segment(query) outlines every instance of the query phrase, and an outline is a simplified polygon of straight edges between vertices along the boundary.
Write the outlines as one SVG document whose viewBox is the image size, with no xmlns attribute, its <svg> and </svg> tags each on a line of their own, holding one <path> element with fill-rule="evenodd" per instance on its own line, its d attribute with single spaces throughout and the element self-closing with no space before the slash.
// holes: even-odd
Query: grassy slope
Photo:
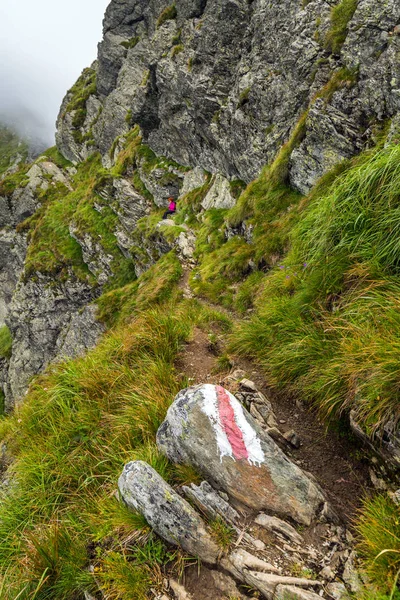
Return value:
<svg viewBox="0 0 400 600">
<path fill-rule="evenodd" d="M 271 384 L 294 391 L 318 408 L 325 417 L 334 420 L 353 409 L 366 431 L 372 433 L 389 420 L 400 418 L 399 374 L 400 290 L 399 200 L 400 182 L 400 146 L 367 153 L 350 163 L 344 164 L 322 180 L 308 198 L 300 199 L 268 169 L 245 191 L 236 207 L 227 215 L 210 214 L 202 222 L 198 244 L 199 267 L 193 278 L 193 287 L 199 293 L 215 301 L 220 297 L 225 304 L 244 314 L 250 308 L 254 309 L 253 316 L 241 321 L 231 337 L 231 351 L 253 358 L 262 366 Z M 390 588 L 400 567 L 400 527 L 398 511 L 386 496 L 366 503 L 359 527 L 362 538 L 361 547 L 369 574 L 384 590 Z M 253 224 L 252 243 L 247 244 L 236 237 L 226 242 L 223 234 L 224 220 L 236 225 L 244 215 L 248 224 Z M 375 560 L 379 553 L 388 548 L 392 549 Z"/>
<path fill-rule="evenodd" d="M 37 378 L 28 397 L 12 418 L 2 420 L 1 437 L 7 441 L 9 450 L 17 459 L 11 468 L 18 484 L 5 491 L 0 508 L 0 565 L 4 577 L 1 598 L 65 598 L 81 598 L 84 590 L 94 592 L 100 588 L 112 598 L 145 598 L 150 586 L 160 581 L 162 565 L 178 557 L 152 536 L 143 520 L 125 510 L 114 496 L 117 480 L 124 463 L 135 458 L 149 461 L 169 482 L 182 483 L 197 479 L 189 468 L 173 467 L 155 448 L 155 435 L 175 394 L 187 384 L 175 370 L 174 363 L 181 344 L 189 338 L 194 324 L 208 328 L 208 322 L 225 324 L 225 318 L 203 309 L 195 302 L 182 300 L 174 285 L 182 272 L 180 265 L 173 253 L 166 256 L 139 281 L 135 289 L 110 292 L 119 298 L 100 303 L 109 319 L 113 317 L 114 326 L 99 345 L 85 357 L 53 367 L 48 374 Z M 95 576 L 87 571 L 89 563 L 94 566 Z"/>
<path fill-rule="evenodd" d="M 114 216 L 93 210 L 98 190 L 110 176 L 119 176 L 147 153 L 134 129 L 112 173 L 104 172 L 96 155 L 79 167 L 73 192 L 57 189 L 47 195 L 42 209 L 23 226 L 30 229 L 31 243 L 27 265 L 52 274 L 72 266 L 80 276 L 87 277 L 79 250 L 67 233 L 71 217 L 86 231 L 100 233 L 108 252 L 115 253 L 115 282 L 98 301 L 101 319 L 111 328 L 99 346 L 85 357 L 54 367 L 36 381 L 24 404 L 13 417 L 2 420 L 0 435 L 16 458 L 12 468 L 19 484 L 8 489 L 0 506 L 0 571 L 3 576 L 0 598 L 82 598 L 82 591 L 102 588 L 110 598 L 143 598 L 172 557 L 163 545 L 151 536 L 142 520 L 126 512 L 112 496 L 123 463 L 135 457 L 150 461 L 169 481 L 183 481 L 196 475 L 171 466 L 155 451 L 154 434 L 177 390 L 186 384 L 173 367 L 181 343 L 189 338 L 194 324 L 206 327 L 211 319 L 226 327 L 226 320 L 195 303 L 183 300 L 176 285 L 182 270 L 173 252 L 163 258 L 137 281 L 129 277 L 113 236 Z M 328 175 L 306 200 L 289 188 L 286 181 L 288 152 L 301 138 L 301 123 L 276 161 L 244 191 L 232 212 L 210 210 L 199 220 L 199 206 L 210 183 L 186 196 L 176 222 L 186 219 L 199 235 L 196 252 L 199 263 L 191 284 L 198 293 L 243 313 L 254 307 L 253 317 L 244 319 L 231 337 L 232 349 L 258 360 L 274 385 L 291 387 L 330 417 L 355 407 L 364 426 L 372 431 L 391 414 L 398 414 L 397 368 L 399 275 L 398 204 L 400 149 L 394 148 L 368 154 Z M 397 511 L 385 496 L 367 503 L 359 524 L 367 569 L 384 594 L 392 586 L 400 561 L 400 530 Z M 251 243 L 238 236 L 226 241 L 225 226 L 241 228 L 244 220 Z M 7 190 L 24 178 L 23 171 L 1 185 Z M 139 190 L 141 185 L 135 170 L 131 178 Z M 393 550 L 376 559 L 383 549 Z"/>
</svg>

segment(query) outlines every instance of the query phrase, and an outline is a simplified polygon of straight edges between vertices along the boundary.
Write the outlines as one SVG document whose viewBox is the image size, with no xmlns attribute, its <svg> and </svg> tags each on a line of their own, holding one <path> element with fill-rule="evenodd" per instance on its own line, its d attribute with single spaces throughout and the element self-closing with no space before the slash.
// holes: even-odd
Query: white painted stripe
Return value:
<svg viewBox="0 0 400 600">
<path fill-rule="evenodd" d="M 204 398 L 202 410 L 208 417 L 215 432 L 217 444 L 220 454 L 221 463 L 224 456 L 228 456 L 235 460 L 231 445 L 221 423 L 219 415 L 218 402 L 215 385 L 210 384 L 203 385 L 201 390 Z"/>
<path fill-rule="evenodd" d="M 224 456 L 228 456 L 235 460 L 230 442 L 221 424 L 219 413 L 217 392 L 215 386 L 211 384 L 206 384 L 202 386 L 203 399 L 204 398 L 202 410 L 208 417 L 215 432 L 217 444 L 220 454 L 220 461 Z M 248 422 L 244 414 L 243 408 L 236 398 L 232 394 L 226 390 L 232 407 L 234 412 L 235 422 L 242 432 L 243 438 L 248 454 L 249 463 L 255 465 L 259 466 L 263 463 L 265 458 L 260 441 L 255 431 Z"/>
</svg>

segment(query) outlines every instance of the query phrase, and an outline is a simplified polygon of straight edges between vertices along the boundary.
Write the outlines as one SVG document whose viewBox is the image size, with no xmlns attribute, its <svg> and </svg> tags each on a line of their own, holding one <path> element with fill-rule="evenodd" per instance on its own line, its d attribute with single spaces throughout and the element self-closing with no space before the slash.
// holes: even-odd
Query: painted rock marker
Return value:
<svg viewBox="0 0 400 600">
<path fill-rule="evenodd" d="M 165 420 L 157 434 L 157 443 L 161 451 L 173 462 L 191 464 L 218 489 L 222 489 L 241 503 L 256 510 L 269 510 L 284 517 L 290 517 L 299 522 L 308 525 L 320 512 L 325 502 L 322 491 L 307 475 L 284 454 L 268 434 L 264 432 L 248 412 L 231 393 L 220 386 L 206 384 L 186 389 L 180 392 L 169 409 Z"/>
<path fill-rule="evenodd" d="M 249 464 L 260 465 L 264 460 L 264 454 L 262 450 L 261 445 L 256 433 L 246 419 L 243 411 L 243 407 L 233 395 L 221 386 L 216 386 L 209 384 L 203 385 L 204 395 L 204 403 L 202 409 L 204 413 L 208 416 L 215 432 L 217 444 L 219 449 L 221 462 L 224 455 L 238 460 L 243 459 L 248 460 Z"/>
</svg>

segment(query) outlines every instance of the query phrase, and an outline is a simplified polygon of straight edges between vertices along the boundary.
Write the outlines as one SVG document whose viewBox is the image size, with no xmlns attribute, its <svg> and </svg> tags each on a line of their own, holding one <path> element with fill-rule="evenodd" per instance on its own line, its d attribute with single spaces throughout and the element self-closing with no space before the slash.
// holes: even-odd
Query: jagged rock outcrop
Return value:
<svg viewBox="0 0 400 600">
<path fill-rule="evenodd" d="M 60 358 L 73 356 L 95 344 L 104 327 L 97 321 L 93 310 L 82 310 L 99 294 L 90 285 L 78 279 L 72 273 L 66 281 L 54 282 L 53 278 L 38 274 L 36 279 L 31 278 L 26 282 L 20 281 L 13 296 L 7 320 L 13 339 L 13 350 L 9 365 L 6 390 L 7 409 L 11 408 L 14 401 L 22 397 L 32 376 L 43 370 L 56 356 Z M 74 350 L 71 346 L 71 336 L 74 336 L 77 343 Z"/>
<path fill-rule="evenodd" d="M 77 115 L 69 93 L 58 118 L 58 144 L 65 155 L 79 160 L 89 137 L 91 151 L 99 149 L 105 158 L 117 136 L 125 134 L 135 122 L 140 125 L 145 140 L 157 154 L 170 157 L 182 164 L 201 167 L 249 182 L 258 175 L 263 165 L 271 161 L 277 151 L 290 136 L 302 114 L 303 128 L 291 153 L 289 167 L 291 183 L 303 192 L 308 191 L 318 178 L 340 160 L 353 156 L 373 139 L 376 129 L 400 110 L 398 56 L 400 40 L 396 26 L 400 21 L 400 7 L 395 0 L 383 3 L 361 0 L 338 34 L 331 12 L 332 5 L 320 0 L 302 3 L 295 0 L 273 3 L 262 0 L 217 0 L 211 3 L 204 0 L 129 0 L 113 0 L 106 11 L 103 40 L 99 46 L 98 61 L 92 68 L 97 74 L 97 88 L 89 90 L 84 112 L 84 122 L 72 123 Z M 72 135 L 74 131 L 85 138 L 80 146 Z"/>
<path fill-rule="evenodd" d="M 8 312 L 8 308 L 11 302 L 13 294 L 24 265 L 27 244 L 26 239 L 26 235 L 20 234 L 11 229 L 1 229 L 0 232 L 0 326 L 4 326 Z"/>
<path fill-rule="evenodd" d="M 99 294 L 99 288 L 88 280 L 79 279 L 71 268 L 67 276 L 58 278 L 51 274 L 31 271 L 25 261 L 31 240 L 23 223 L 39 210 L 47 192 L 65 194 L 73 189 L 69 173 L 45 157 L 40 157 L 27 171 L 17 185 L 0 198 L 0 325 L 6 323 L 12 335 L 12 354 L 8 361 L 3 358 L 0 379 L 0 385 L 5 397 L 5 410 L 10 411 L 16 401 L 22 398 L 32 377 L 43 370 L 53 360 L 74 356 L 95 345 L 105 327 L 96 319 L 96 306 L 88 306 Z"/>
<path fill-rule="evenodd" d="M 308 525 L 321 513 L 325 503 L 324 495 L 317 485 L 307 477 L 305 473 L 287 458 L 273 440 L 241 405 L 233 395 L 220 386 L 206 384 L 181 391 L 169 409 L 165 420 L 157 434 L 157 446 L 173 462 L 193 465 L 212 483 L 246 506 L 256 510 L 268 509 L 280 515 Z"/>
</svg>

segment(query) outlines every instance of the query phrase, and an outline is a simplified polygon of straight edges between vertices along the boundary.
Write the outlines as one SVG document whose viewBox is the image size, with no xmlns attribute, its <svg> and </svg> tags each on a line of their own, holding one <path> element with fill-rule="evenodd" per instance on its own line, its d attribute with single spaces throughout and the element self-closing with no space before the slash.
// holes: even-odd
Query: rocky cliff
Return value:
<svg viewBox="0 0 400 600">
<path fill-rule="evenodd" d="M 301 128 L 289 153 L 289 180 L 301 192 L 307 192 L 321 175 L 345 158 L 349 158 L 374 143 L 375 136 L 399 110 L 399 33 L 400 8 L 396 1 L 384 2 L 344 0 L 337 2 L 287 0 L 280 2 L 237 0 L 179 0 L 172 4 L 158 0 L 132 2 L 127 0 L 110 2 L 104 21 L 104 37 L 99 46 L 98 61 L 81 78 L 79 101 L 70 93 L 65 99 L 59 116 L 57 142 L 62 153 L 75 162 L 97 149 L 106 162 L 116 138 L 127 133 L 134 123 L 140 126 L 146 143 L 159 155 L 165 155 L 184 165 L 199 166 L 214 173 L 251 182 L 290 138 L 300 122 Z"/>
</svg>

